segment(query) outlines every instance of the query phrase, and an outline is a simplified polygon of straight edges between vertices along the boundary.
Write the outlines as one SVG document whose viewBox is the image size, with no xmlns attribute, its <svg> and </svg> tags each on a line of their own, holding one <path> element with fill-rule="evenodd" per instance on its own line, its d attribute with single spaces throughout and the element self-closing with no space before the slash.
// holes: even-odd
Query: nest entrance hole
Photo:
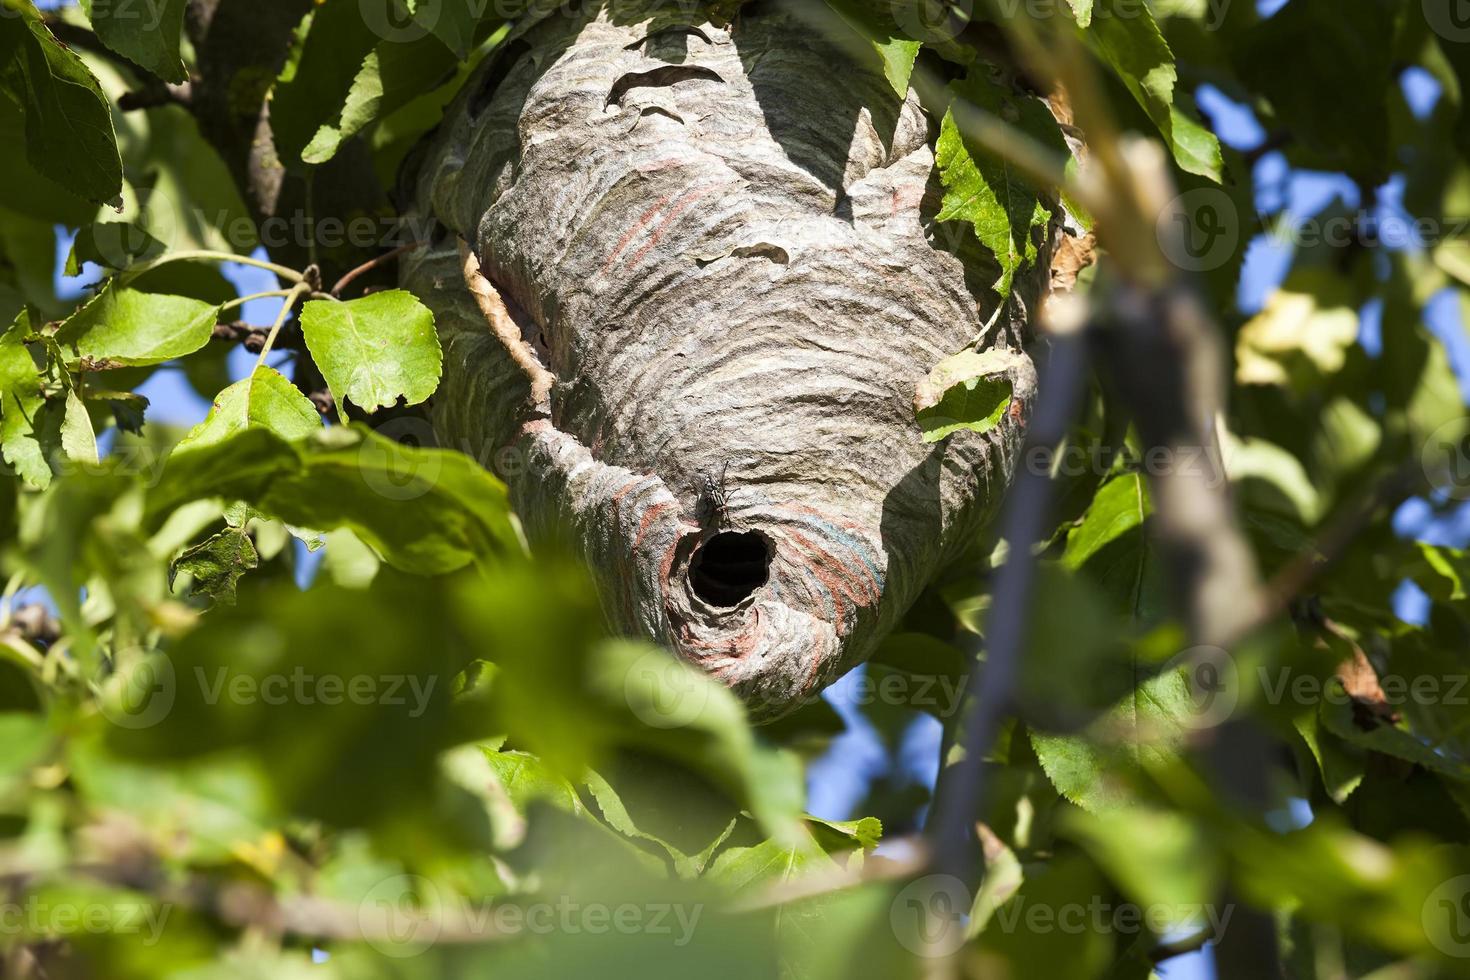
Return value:
<svg viewBox="0 0 1470 980">
<path fill-rule="evenodd" d="M 771 545 L 763 535 L 753 532 L 722 531 L 712 536 L 699 547 L 693 558 L 690 571 L 690 583 L 695 594 L 710 605 L 728 608 L 739 604 L 767 582 L 771 557 Z"/>
</svg>

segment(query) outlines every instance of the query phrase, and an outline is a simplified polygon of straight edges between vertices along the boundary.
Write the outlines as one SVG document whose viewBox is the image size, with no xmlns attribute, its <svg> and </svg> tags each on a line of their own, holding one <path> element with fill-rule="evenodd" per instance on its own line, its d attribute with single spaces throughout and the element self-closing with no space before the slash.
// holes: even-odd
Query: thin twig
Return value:
<svg viewBox="0 0 1470 980">
<path fill-rule="evenodd" d="M 1044 538 L 1053 489 L 1049 472 L 1022 466 L 1007 496 L 1001 532 L 1009 547 L 1008 557 L 997 573 L 984 644 L 984 669 L 971 671 L 967 692 L 968 708 L 960 730 L 964 755 L 948 773 L 928 827 L 932 846 L 930 867 L 973 885 L 979 877 L 973 826 L 984 800 L 985 760 L 1011 704 L 1019 668 L 1036 569 L 1035 543 Z M 1020 459 L 1027 459 L 1036 448 L 1056 446 L 1065 438 L 1086 383 L 1088 360 L 1081 316 L 1058 319 L 1049 359 L 1042 370 L 1035 412 Z M 966 651 L 968 663 L 976 662 L 980 649 L 974 645 Z M 1052 314 L 1063 312 L 1062 303 L 1053 301 Z"/>
<path fill-rule="evenodd" d="M 161 82 L 151 83 L 140 89 L 122 94 L 117 101 L 118 108 L 124 112 L 129 112 L 172 105 L 176 105 L 188 109 L 192 108 L 193 95 L 191 83 L 172 84 Z"/>
<path fill-rule="evenodd" d="M 382 266 L 406 253 L 425 246 L 427 242 L 417 241 L 397 247 L 362 264 L 350 271 L 340 278 L 330 291 L 331 295 L 336 298 L 340 297 L 345 288 L 362 275 Z"/>
<path fill-rule="evenodd" d="M 120 277 L 126 281 L 130 281 L 145 273 L 167 264 L 182 261 L 213 261 L 241 264 L 263 269 L 271 272 L 281 279 L 294 284 L 302 283 L 306 278 L 303 273 L 293 269 L 253 257 L 218 251 L 198 249 L 200 250 L 184 250 L 167 253 L 148 263 L 134 267 Z"/>
<path fill-rule="evenodd" d="M 1270 578 L 1265 587 L 1265 602 L 1257 616 L 1240 623 L 1225 645 L 1227 649 L 1286 612 L 1293 601 L 1302 596 L 1311 583 L 1344 555 L 1352 542 L 1383 508 L 1397 505 L 1412 493 L 1419 480 L 1420 468 L 1417 463 L 1402 466 L 1382 479 L 1365 493 L 1330 518 L 1313 547 L 1299 555 Z"/>
<path fill-rule="evenodd" d="M 525 341 L 519 328 L 496 287 L 482 274 L 478 258 L 466 241 L 460 239 L 462 270 L 465 283 L 496 339 L 500 342 L 506 353 L 523 373 L 529 386 L 529 400 L 533 410 L 542 411 L 547 403 L 555 378 Z"/>
</svg>

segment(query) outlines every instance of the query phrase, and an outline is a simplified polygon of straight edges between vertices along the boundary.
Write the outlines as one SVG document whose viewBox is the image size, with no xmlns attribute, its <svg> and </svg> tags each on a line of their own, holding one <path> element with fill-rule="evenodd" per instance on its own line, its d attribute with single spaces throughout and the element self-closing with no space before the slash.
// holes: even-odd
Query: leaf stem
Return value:
<svg viewBox="0 0 1470 980">
<path fill-rule="evenodd" d="M 224 313 L 258 299 L 277 298 L 289 297 L 295 291 L 287 289 L 261 292 L 239 297 L 224 304 L 219 309 L 219 314 Z"/>
<path fill-rule="evenodd" d="M 271 351 L 281 329 L 296 303 L 301 296 L 312 292 L 310 285 L 303 281 L 298 283 L 293 289 L 288 292 L 280 312 L 275 322 L 269 330 L 255 365 L 252 369 L 252 375 L 264 364 L 267 357 Z"/>
<path fill-rule="evenodd" d="M 395 248 L 360 265 L 347 273 L 329 290 L 334 297 L 339 297 L 345 288 L 359 277 L 391 261 L 406 253 L 425 246 L 428 242 L 416 241 Z"/>
<path fill-rule="evenodd" d="M 155 260 L 123 273 L 129 280 L 168 263 L 198 260 L 237 263 L 270 271 L 279 278 L 294 284 L 299 284 L 305 280 L 304 274 L 296 270 L 250 256 L 212 250 L 198 249 L 167 253 Z"/>
</svg>

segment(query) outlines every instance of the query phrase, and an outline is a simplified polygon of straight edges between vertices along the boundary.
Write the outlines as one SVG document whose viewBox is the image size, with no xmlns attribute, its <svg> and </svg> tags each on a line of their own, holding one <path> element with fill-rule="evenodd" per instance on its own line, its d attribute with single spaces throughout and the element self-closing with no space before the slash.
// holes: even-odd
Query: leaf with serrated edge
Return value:
<svg viewBox="0 0 1470 980">
<path fill-rule="evenodd" d="M 187 0 L 153 0 L 132 5 L 114 0 L 81 0 L 81 4 L 99 38 L 108 48 L 122 55 L 167 82 L 182 83 L 188 79 L 179 51 L 183 22 Z"/>
<path fill-rule="evenodd" d="M 1051 220 L 1053 209 L 1030 182 L 1011 163 L 965 140 L 963 133 L 973 125 L 969 117 L 981 113 L 1016 119 L 1012 124 L 1064 158 L 1069 153 L 1058 124 L 1045 104 L 1034 98 L 1010 92 L 978 70 L 954 86 L 956 98 L 943 119 L 936 149 L 936 161 L 945 192 L 938 221 L 964 221 L 971 225 L 980 243 L 994 254 L 1002 273 L 993 288 L 1003 298 L 1008 297 L 1015 274 L 1034 263 L 1038 255 L 1037 235 Z"/>
<path fill-rule="evenodd" d="M 442 369 L 442 354 L 431 311 L 407 291 L 389 290 L 347 302 L 315 301 L 306 304 L 300 319 L 308 348 L 339 405 L 349 400 L 368 412 L 394 405 L 401 397 L 409 406 L 426 400 L 437 387 Z"/>
<path fill-rule="evenodd" d="M 223 441 L 248 427 L 264 427 L 290 442 L 321 430 L 321 420 L 313 404 L 285 377 L 270 367 L 262 365 L 249 376 L 228 387 L 217 396 L 206 419 L 193 428 L 176 447 L 176 452 L 182 452 Z"/>
<path fill-rule="evenodd" d="M 193 353 L 208 344 L 220 311 L 219 307 L 193 298 L 142 292 L 110 284 L 60 326 L 56 339 L 66 352 L 77 357 L 83 365 L 95 368 L 154 365 Z"/>
<path fill-rule="evenodd" d="M 941 361 L 919 385 L 915 399 L 916 417 L 923 431 L 923 441 L 930 443 L 939 441 L 958 431 L 967 430 L 983 433 L 992 430 L 1005 415 L 1012 399 L 1013 387 L 1010 374 L 1025 359 L 1014 352 L 998 349 L 979 352 L 967 350 Z"/>
<path fill-rule="evenodd" d="M 23 341 L 29 330 L 26 313 L 22 311 L 14 323 L 0 337 L 0 448 L 5 459 L 28 485 L 43 489 L 50 484 L 52 473 L 47 460 L 48 450 L 57 444 L 59 432 L 50 422 L 56 421 L 54 412 L 47 411 L 37 367 Z"/>
</svg>

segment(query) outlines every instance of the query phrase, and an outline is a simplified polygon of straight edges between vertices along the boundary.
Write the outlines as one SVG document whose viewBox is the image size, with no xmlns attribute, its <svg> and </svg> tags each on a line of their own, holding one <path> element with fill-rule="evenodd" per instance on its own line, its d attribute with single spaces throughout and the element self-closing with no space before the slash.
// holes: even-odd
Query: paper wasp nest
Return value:
<svg viewBox="0 0 1470 980">
<path fill-rule="evenodd" d="M 419 221 L 439 223 L 434 243 L 405 262 L 404 283 L 433 306 L 445 348 L 446 377 L 433 409 L 439 438 L 500 470 L 533 542 L 561 534 L 590 561 L 608 617 L 623 631 L 653 639 L 732 686 L 762 719 L 786 713 L 867 656 L 937 571 L 971 545 L 1002 499 L 1025 420 L 927 445 L 915 421 L 914 390 L 934 364 L 980 337 L 996 309 L 999 268 L 983 250 L 948 248 L 934 221 L 941 192 L 933 155 L 934 126 L 912 94 L 900 101 L 879 69 L 794 16 L 757 4 L 726 26 L 622 3 L 544 14 L 506 40 L 467 86 L 408 175 Z M 1040 263 L 1023 277 L 988 342 L 1019 347 L 1045 281 L 1047 242 Z M 1012 377 L 1017 404 L 1030 405 L 1034 378 L 1023 356 Z"/>
</svg>

